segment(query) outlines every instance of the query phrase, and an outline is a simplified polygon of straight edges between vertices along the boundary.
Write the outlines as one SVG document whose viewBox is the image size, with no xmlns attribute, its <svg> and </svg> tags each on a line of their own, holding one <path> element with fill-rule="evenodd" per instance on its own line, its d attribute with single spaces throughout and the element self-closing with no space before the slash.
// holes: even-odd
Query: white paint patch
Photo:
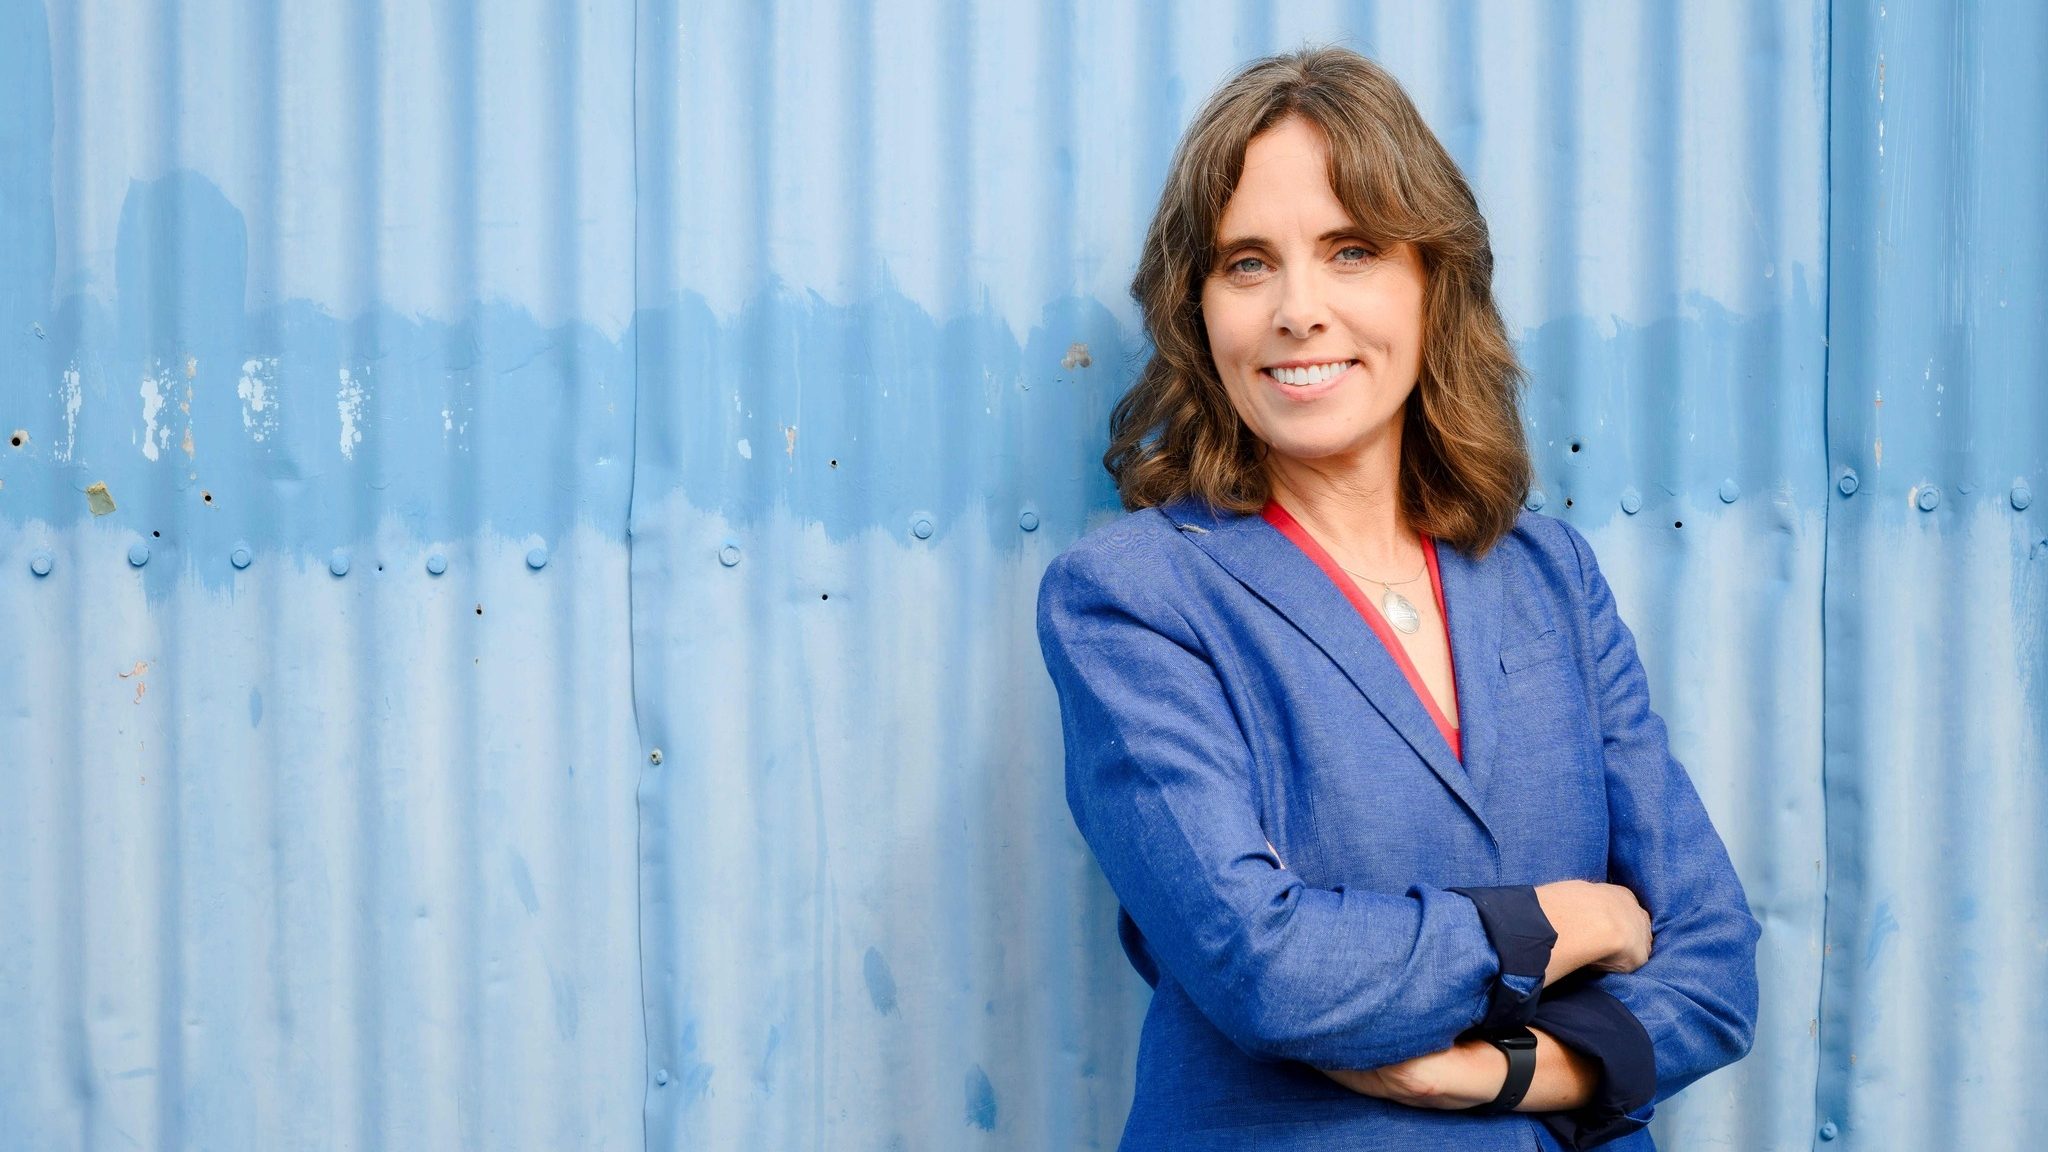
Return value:
<svg viewBox="0 0 2048 1152">
<path fill-rule="evenodd" d="M 444 435 L 453 431 L 452 409 L 445 408 L 441 410 L 443 422 Z"/>
<path fill-rule="evenodd" d="M 62 374 L 59 392 L 64 407 L 66 430 L 63 446 L 53 449 L 53 458 L 59 462 L 70 462 L 75 445 L 75 428 L 77 416 L 82 406 L 82 390 L 80 373 L 75 363 Z"/>
<path fill-rule="evenodd" d="M 349 370 L 345 366 L 338 371 L 340 386 L 337 398 L 337 406 L 340 422 L 340 449 L 345 458 L 352 459 L 354 446 L 362 441 L 362 435 L 358 427 L 365 395 L 362 386 L 353 379 Z"/>
<path fill-rule="evenodd" d="M 170 375 L 160 368 L 156 375 L 143 377 L 139 390 L 143 403 L 142 416 L 146 424 L 140 446 L 146 458 L 152 461 L 159 460 L 161 450 L 169 447 L 170 431 L 167 421 L 160 429 L 158 418 L 171 392 Z"/>
<path fill-rule="evenodd" d="M 744 438 L 738 441 L 737 450 L 740 456 L 744 459 L 752 459 L 752 449 L 749 440 Z"/>
<path fill-rule="evenodd" d="M 275 432 L 277 420 L 276 377 L 277 360 L 273 357 L 247 359 L 243 364 L 236 391 L 242 402 L 244 427 L 254 441 L 262 441 Z"/>
</svg>

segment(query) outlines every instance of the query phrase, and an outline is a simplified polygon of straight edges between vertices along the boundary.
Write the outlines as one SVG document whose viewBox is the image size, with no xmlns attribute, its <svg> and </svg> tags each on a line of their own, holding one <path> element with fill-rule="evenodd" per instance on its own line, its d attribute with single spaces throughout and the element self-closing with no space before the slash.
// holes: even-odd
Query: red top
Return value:
<svg viewBox="0 0 2048 1152">
<path fill-rule="evenodd" d="M 1379 639 L 1442 734 L 1455 758 L 1463 762 L 1459 729 L 1452 725 L 1437 703 L 1389 623 L 1349 575 L 1278 501 L 1268 500 L 1263 512 L 1264 518 L 1303 551 L 1342 592 Z M 1448 634 L 1448 622 L 1434 541 L 1425 534 L 1422 540 L 1425 563 L 1435 603 Z M 1452 690 L 1455 695 L 1455 666 L 1446 644 L 1446 658 L 1452 675 Z"/>
</svg>

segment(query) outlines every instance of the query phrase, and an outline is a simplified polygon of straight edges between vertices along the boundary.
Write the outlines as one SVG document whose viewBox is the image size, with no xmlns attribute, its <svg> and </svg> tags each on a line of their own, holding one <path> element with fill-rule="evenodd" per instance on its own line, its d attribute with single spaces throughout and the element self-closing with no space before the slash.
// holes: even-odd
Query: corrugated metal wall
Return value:
<svg viewBox="0 0 2048 1152">
<path fill-rule="evenodd" d="M 726 3 L 84 4 L 0 2 L 0 396 L 0 502 L 0 1147 L 1056 1148 L 1113 1145 L 1127 1102 L 1143 989 L 1114 946 L 1114 903 L 1064 813 L 1056 716 L 1030 619 L 1043 565 L 1115 504 L 1098 462 L 1107 414 L 1144 352 L 1124 287 L 1174 139 L 1207 90 L 1247 57 L 1309 41 L 1347 41 L 1389 64 L 1473 178 L 1494 228 L 1502 302 L 1528 363 L 1543 507 L 1587 531 L 1640 638 L 1658 703 L 1727 839 L 1763 924 L 1764 1014 L 1756 1053 L 1660 1110 L 1665 1147 L 2016 1147 L 2044 1118 L 2018 1082 L 2041 1001 L 2044 524 L 2022 489 L 2044 487 L 2043 93 L 2032 65 L 2048 28 L 2026 5 L 1620 5 Z"/>
<path fill-rule="evenodd" d="M 2048 1099 L 2031 1084 L 2032 1054 L 2048 1021 L 2048 781 L 2048 505 L 2048 305 L 2048 92 L 2039 63 L 2048 47 L 2048 11 L 2036 4 L 1837 6 L 1832 93 L 1831 351 L 1828 368 L 1828 508 L 1826 785 L 1830 852 L 1819 1109 L 1856 1148 L 2015 1148 L 2035 1145 L 2048 1125 Z"/>
</svg>

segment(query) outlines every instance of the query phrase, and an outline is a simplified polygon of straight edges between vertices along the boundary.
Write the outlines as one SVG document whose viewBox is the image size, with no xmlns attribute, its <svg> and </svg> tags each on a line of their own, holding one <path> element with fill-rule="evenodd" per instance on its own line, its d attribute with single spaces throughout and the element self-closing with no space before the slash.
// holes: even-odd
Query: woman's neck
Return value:
<svg viewBox="0 0 2048 1152">
<path fill-rule="evenodd" d="M 1400 508 L 1398 450 L 1396 443 L 1390 452 L 1373 453 L 1369 458 L 1342 461 L 1302 460 L 1270 456 L 1266 465 L 1271 493 L 1346 569 L 1376 577 L 1405 571 L 1421 557 L 1420 540 Z"/>
</svg>

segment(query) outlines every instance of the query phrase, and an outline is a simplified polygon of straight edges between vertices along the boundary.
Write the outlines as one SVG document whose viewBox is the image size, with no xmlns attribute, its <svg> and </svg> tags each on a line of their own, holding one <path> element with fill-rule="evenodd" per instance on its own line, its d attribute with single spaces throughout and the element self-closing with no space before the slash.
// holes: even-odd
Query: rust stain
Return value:
<svg viewBox="0 0 2048 1152">
<path fill-rule="evenodd" d="M 788 425 L 783 428 L 786 441 L 786 452 L 793 459 L 798 431 L 796 425 Z"/>
<path fill-rule="evenodd" d="M 135 679 L 135 692 L 133 703 L 139 704 L 146 692 L 146 683 L 143 678 L 149 667 L 148 662 L 138 660 L 131 670 L 116 674 L 122 679 Z"/>
<path fill-rule="evenodd" d="M 1071 371 L 1077 369 L 1084 369 L 1092 366 L 1092 359 L 1088 346 L 1085 342 L 1076 342 L 1071 344 L 1061 362 L 1064 369 Z"/>
<path fill-rule="evenodd" d="M 184 431 L 181 445 L 182 449 L 189 458 L 193 457 L 195 450 L 192 431 L 189 425 Z"/>
<path fill-rule="evenodd" d="M 188 356 L 185 362 L 185 374 L 188 380 L 192 379 L 196 376 L 197 364 L 196 357 Z"/>
</svg>

